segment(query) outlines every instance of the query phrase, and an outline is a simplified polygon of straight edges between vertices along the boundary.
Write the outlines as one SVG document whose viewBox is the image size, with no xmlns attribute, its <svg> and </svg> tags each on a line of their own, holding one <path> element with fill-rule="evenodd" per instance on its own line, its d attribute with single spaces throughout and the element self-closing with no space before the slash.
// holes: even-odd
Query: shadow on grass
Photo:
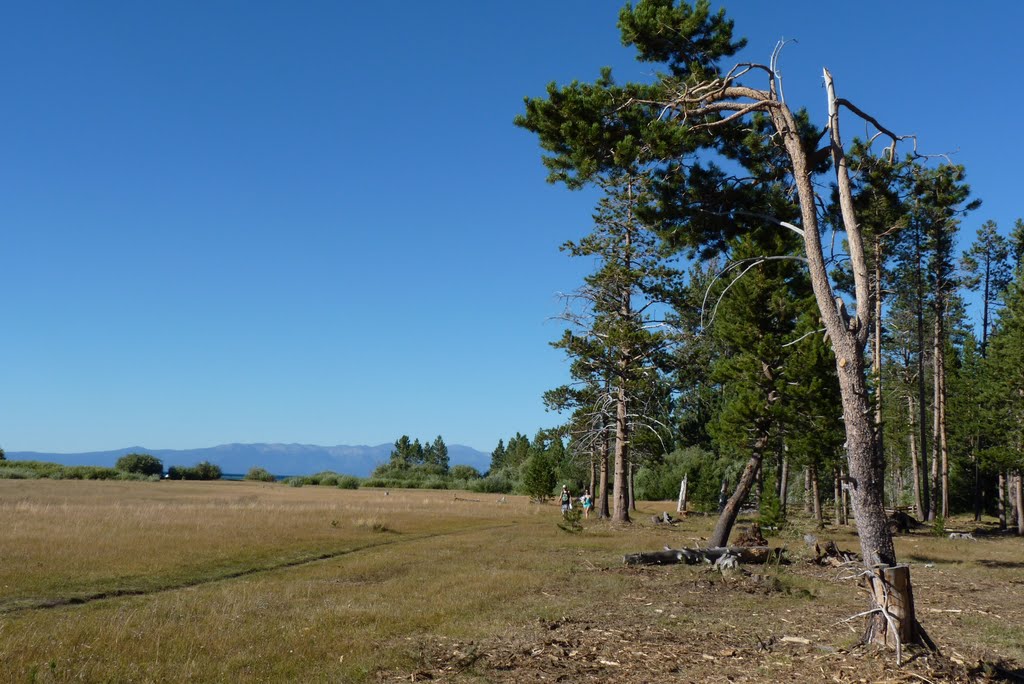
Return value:
<svg viewBox="0 0 1024 684">
<path fill-rule="evenodd" d="M 971 675 L 984 677 L 986 681 L 1024 682 L 1024 668 L 1015 663 L 1000 660 L 995 662 L 982 662 L 970 671 Z"/>
<path fill-rule="evenodd" d="M 944 565 L 954 565 L 963 564 L 965 561 L 958 559 L 951 559 L 934 557 L 917 554 L 907 554 L 907 560 L 917 563 L 925 564 Z"/>
<path fill-rule="evenodd" d="M 993 568 L 1013 568 L 1024 569 L 1024 561 L 999 561 L 980 559 L 975 562 L 986 567 Z"/>
</svg>

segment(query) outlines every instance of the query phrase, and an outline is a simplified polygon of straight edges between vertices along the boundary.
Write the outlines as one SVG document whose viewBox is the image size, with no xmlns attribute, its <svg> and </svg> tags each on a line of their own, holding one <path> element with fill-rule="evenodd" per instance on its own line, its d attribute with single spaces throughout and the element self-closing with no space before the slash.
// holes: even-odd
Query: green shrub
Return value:
<svg viewBox="0 0 1024 684">
<path fill-rule="evenodd" d="M 451 467 L 449 471 L 449 475 L 452 480 L 462 480 L 466 481 L 478 479 L 482 477 L 481 473 L 474 467 L 467 465 L 460 464 Z"/>
<path fill-rule="evenodd" d="M 161 460 L 149 454 L 131 453 L 123 456 L 117 460 L 115 467 L 117 470 L 131 473 L 137 473 L 145 475 L 162 475 L 163 471 L 163 464 Z"/>
<path fill-rule="evenodd" d="M 94 466 L 69 466 L 62 467 L 46 476 L 52 479 L 104 480 L 111 480 L 118 479 L 121 474 L 118 469 Z"/>
<path fill-rule="evenodd" d="M 276 478 L 268 471 L 260 467 L 251 467 L 244 477 L 245 480 L 265 482 L 275 482 Z"/>
<path fill-rule="evenodd" d="M 167 471 L 169 479 L 184 480 L 220 480 L 222 473 L 220 467 L 205 461 L 193 467 L 171 466 Z"/>
<path fill-rule="evenodd" d="M 636 474 L 635 483 L 637 500 L 675 500 L 678 496 L 681 480 L 688 475 L 688 500 L 695 508 L 707 510 L 717 510 L 718 494 L 722 479 L 726 472 L 726 460 L 698 447 L 688 447 L 683 449 L 678 449 L 665 457 L 663 463 L 644 465 Z"/>
<path fill-rule="evenodd" d="M 40 476 L 36 471 L 29 468 L 4 466 L 0 468 L 0 479 L 38 479 Z"/>
<path fill-rule="evenodd" d="M 331 472 L 325 472 L 313 476 L 316 480 L 316 484 L 323 486 L 327 486 L 336 487 L 338 483 L 338 474 Z"/>
<path fill-rule="evenodd" d="M 558 523 L 558 527 L 564 531 L 571 533 L 577 533 L 583 530 L 581 519 L 583 513 L 581 508 L 577 507 L 573 507 L 563 515 L 561 522 Z"/>
<path fill-rule="evenodd" d="M 770 482 L 766 482 L 765 489 L 760 502 L 759 511 L 759 524 L 764 528 L 768 528 L 781 529 L 785 522 L 785 516 L 782 510 L 781 503 L 774 490 L 774 485 Z"/>
<path fill-rule="evenodd" d="M 513 492 L 513 482 L 505 476 L 500 474 L 487 476 L 470 482 L 468 488 L 471 491 L 478 493 L 495 493 L 508 494 Z"/>
<path fill-rule="evenodd" d="M 538 452 L 531 455 L 527 461 L 523 473 L 523 480 L 522 484 L 524 492 L 532 498 L 544 501 L 551 495 L 557 482 L 555 471 L 546 453 Z"/>
<path fill-rule="evenodd" d="M 343 475 L 338 477 L 337 487 L 341 489 L 358 489 L 360 486 L 360 479 L 357 477 L 349 475 Z"/>
</svg>

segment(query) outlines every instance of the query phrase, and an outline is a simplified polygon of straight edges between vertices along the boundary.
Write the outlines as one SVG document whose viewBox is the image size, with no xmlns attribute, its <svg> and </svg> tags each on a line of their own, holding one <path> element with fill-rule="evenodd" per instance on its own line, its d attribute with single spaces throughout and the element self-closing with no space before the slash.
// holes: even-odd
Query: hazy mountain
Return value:
<svg viewBox="0 0 1024 684">
<path fill-rule="evenodd" d="M 153 449 L 138 446 L 109 451 L 61 454 L 33 452 L 7 452 L 7 458 L 11 460 L 33 460 L 59 463 L 65 465 L 88 465 L 112 467 L 121 456 L 130 453 L 146 453 L 161 458 L 165 468 L 172 466 L 192 466 L 204 460 L 219 466 L 224 473 L 243 473 L 258 465 L 276 475 L 303 475 L 329 471 L 365 477 L 378 465 L 388 461 L 393 445 L 389 443 L 373 446 L 324 446 L 293 444 L 239 444 L 235 443 L 205 448 L 181 450 Z M 463 464 L 472 466 L 484 473 L 490 466 L 490 455 L 462 445 L 448 445 L 450 465 Z"/>
</svg>

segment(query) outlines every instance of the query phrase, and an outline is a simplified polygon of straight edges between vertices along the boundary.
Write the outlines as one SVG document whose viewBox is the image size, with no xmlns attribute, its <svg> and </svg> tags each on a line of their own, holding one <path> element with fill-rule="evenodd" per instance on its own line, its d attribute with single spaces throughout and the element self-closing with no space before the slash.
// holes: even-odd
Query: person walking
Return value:
<svg viewBox="0 0 1024 684">
<path fill-rule="evenodd" d="M 571 508 L 571 495 L 566 485 L 563 485 L 560 497 L 562 515 L 565 516 Z"/>
</svg>

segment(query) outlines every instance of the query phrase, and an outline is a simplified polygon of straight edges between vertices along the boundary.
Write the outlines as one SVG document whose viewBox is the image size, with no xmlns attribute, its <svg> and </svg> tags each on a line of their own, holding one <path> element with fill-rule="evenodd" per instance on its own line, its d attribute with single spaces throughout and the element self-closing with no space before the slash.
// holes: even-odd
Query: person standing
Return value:
<svg viewBox="0 0 1024 684">
<path fill-rule="evenodd" d="M 567 485 L 563 485 L 560 497 L 561 509 L 563 516 L 567 514 L 571 507 L 571 495 L 568 489 L 567 490 Z"/>
<path fill-rule="evenodd" d="M 593 507 L 593 500 L 592 496 L 589 491 L 590 490 L 585 490 L 581 500 L 585 518 L 589 518 L 590 511 Z"/>
</svg>

